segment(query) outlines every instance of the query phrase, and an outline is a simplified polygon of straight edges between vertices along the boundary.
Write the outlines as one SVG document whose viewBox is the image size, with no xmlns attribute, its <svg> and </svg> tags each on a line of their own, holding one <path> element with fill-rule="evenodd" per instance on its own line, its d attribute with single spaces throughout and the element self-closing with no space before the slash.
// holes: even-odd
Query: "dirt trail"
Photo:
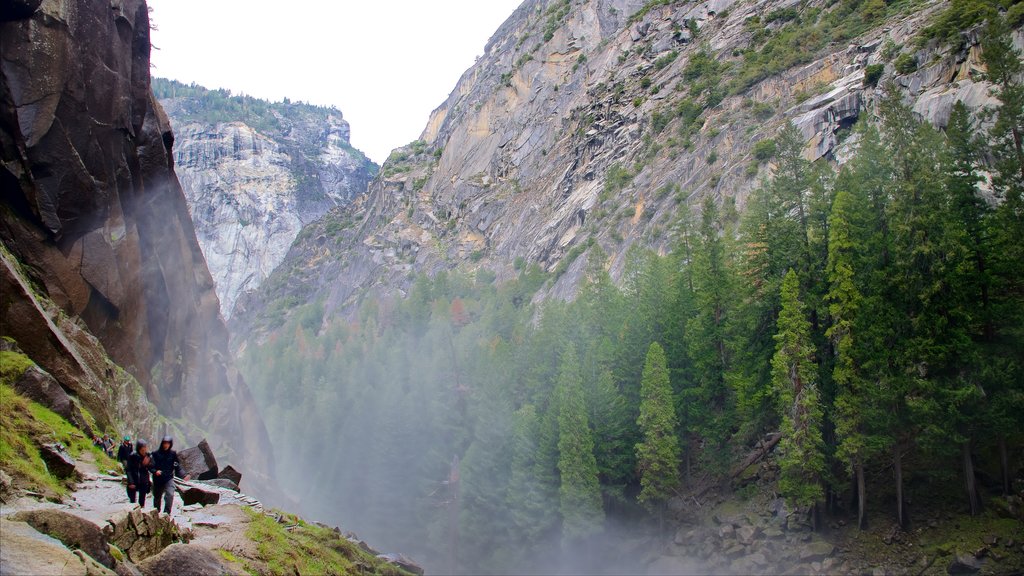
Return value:
<svg viewBox="0 0 1024 576">
<path fill-rule="evenodd" d="M 239 552 L 243 552 L 254 545 L 244 535 L 249 519 L 243 508 L 264 510 L 260 502 L 243 494 L 198 482 L 185 482 L 178 479 L 179 486 L 186 488 L 196 485 L 207 491 L 217 492 L 220 496 L 219 504 L 204 507 L 200 505 L 183 506 L 180 493 L 176 495 L 171 519 L 184 530 L 191 530 L 194 535 L 193 543 L 212 550 L 219 548 Z M 8 504 L 0 505 L 0 517 L 6 517 L 17 512 L 46 509 L 59 509 L 86 519 L 102 528 L 112 518 L 123 512 L 132 511 L 136 506 L 128 501 L 122 476 L 100 472 L 91 454 L 83 453 L 76 463 L 76 468 L 83 479 L 69 495 L 60 503 L 39 500 L 26 496 L 17 499 Z M 146 504 L 146 512 L 152 509 L 153 498 L 149 497 Z"/>
</svg>

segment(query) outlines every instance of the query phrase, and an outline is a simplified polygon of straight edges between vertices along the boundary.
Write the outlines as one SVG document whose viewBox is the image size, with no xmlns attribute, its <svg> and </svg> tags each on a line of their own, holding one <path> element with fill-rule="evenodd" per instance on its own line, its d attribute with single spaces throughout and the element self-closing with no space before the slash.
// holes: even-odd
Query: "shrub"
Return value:
<svg viewBox="0 0 1024 576">
<path fill-rule="evenodd" d="M 655 69 L 659 71 L 665 68 L 677 59 L 679 55 L 678 51 L 673 50 L 669 53 L 656 59 L 654 63 Z"/>
<path fill-rule="evenodd" d="M 863 84 L 866 87 L 876 87 L 884 71 L 884 64 L 879 63 L 870 65 L 865 68 Z"/>
<path fill-rule="evenodd" d="M 904 53 L 897 57 L 894 64 L 896 71 L 900 74 L 910 74 L 917 70 L 917 62 L 915 57 L 908 53 Z"/>
<path fill-rule="evenodd" d="M 777 147 L 774 139 L 768 138 L 757 142 L 753 148 L 753 155 L 760 163 L 768 160 L 775 156 Z"/>
</svg>

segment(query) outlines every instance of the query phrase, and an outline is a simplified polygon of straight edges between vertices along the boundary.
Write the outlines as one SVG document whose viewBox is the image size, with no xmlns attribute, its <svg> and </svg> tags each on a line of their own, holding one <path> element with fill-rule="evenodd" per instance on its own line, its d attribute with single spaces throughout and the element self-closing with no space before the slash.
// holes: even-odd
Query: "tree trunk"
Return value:
<svg viewBox="0 0 1024 576">
<path fill-rule="evenodd" d="M 858 526 L 860 530 L 867 530 L 866 504 L 866 484 L 863 464 L 858 460 L 855 464 L 855 468 L 857 491 Z"/>
<path fill-rule="evenodd" d="M 962 453 L 965 483 L 965 488 L 967 492 L 970 512 L 971 516 L 976 516 L 979 511 L 979 505 L 977 492 L 975 484 L 975 479 L 974 468 L 971 453 L 971 444 L 969 439 L 962 444 Z"/>
<path fill-rule="evenodd" d="M 896 488 L 897 520 L 898 526 L 902 529 L 906 529 L 906 521 L 904 511 L 903 489 L 902 466 L 902 452 L 900 444 L 898 442 L 894 448 L 893 459 L 894 457 L 894 472 Z"/>
<path fill-rule="evenodd" d="M 1005 435 L 999 435 L 998 446 L 1000 457 L 1002 473 L 1003 495 L 1008 497 L 1010 494 L 1010 485 L 1009 466 Z"/>
</svg>

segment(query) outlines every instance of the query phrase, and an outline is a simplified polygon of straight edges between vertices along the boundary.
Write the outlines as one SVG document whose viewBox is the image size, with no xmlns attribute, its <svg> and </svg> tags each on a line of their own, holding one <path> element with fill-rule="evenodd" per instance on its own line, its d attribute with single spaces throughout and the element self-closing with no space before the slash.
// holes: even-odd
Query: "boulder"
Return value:
<svg viewBox="0 0 1024 576">
<path fill-rule="evenodd" d="M 162 576 L 170 574 L 186 574 L 190 576 L 219 576 L 233 573 L 231 569 L 209 550 L 200 546 L 191 544 L 172 544 L 158 554 L 151 557 L 138 564 L 138 568 L 144 576 Z"/>
<path fill-rule="evenodd" d="M 168 519 L 160 517 L 157 510 L 143 512 L 140 508 L 127 512 L 123 512 L 109 520 L 103 531 L 109 542 L 124 552 L 129 560 L 136 563 L 158 553 L 171 544 L 177 542 L 186 542 L 192 538 L 191 532 L 181 530 L 175 523 Z"/>
<path fill-rule="evenodd" d="M 46 465 L 49 472 L 58 478 L 63 479 L 74 477 L 76 473 L 75 466 L 75 461 L 67 451 L 66 447 L 59 443 L 44 443 L 39 448 L 40 455 Z"/>
<path fill-rule="evenodd" d="M 211 486 L 215 486 L 226 489 L 231 490 L 235 492 L 240 492 L 239 486 L 230 480 L 222 478 L 214 478 L 216 479 L 206 480 L 202 482 Z"/>
<path fill-rule="evenodd" d="M 14 389 L 20 394 L 46 407 L 71 422 L 91 436 L 91 430 L 76 404 L 71 399 L 54 377 L 37 366 L 32 365 L 13 384 Z"/>
<path fill-rule="evenodd" d="M 219 502 L 220 496 L 218 492 L 195 485 L 191 485 L 185 486 L 179 485 L 178 489 L 184 505 L 188 506 L 193 504 L 210 505 L 214 505 Z"/>
<path fill-rule="evenodd" d="M 236 470 L 233 466 L 229 465 L 220 470 L 217 476 L 218 479 L 224 479 L 233 482 L 235 485 L 240 487 L 242 474 Z"/>
<path fill-rule="evenodd" d="M 721 525 L 718 532 L 719 538 L 724 539 L 733 538 L 735 534 L 735 527 L 731 523 L 727 523 Z"/>
<path fill-rule="evenodd" d="M 107 538 L 100 527 L 85 519 L 61 510 L 49 509 L 18 512 L 11 516 L 12 520 L 27 523 L 38 531 L 53 537 L 60 541 L 69 548 L 81 550 L 107 568 L 113 568 L 114 560 L 109 551 Z"/>
<path fill-rule="evenodd" d="M 403 555 L 399 554 L 384 554 L 376 556 L 379 558 L 386 561 L 398 567 L 407 572 L 418 576 L 422 576 L 425 572 L 423 567 L 422 567 Z"/>
<path fill-rule="evenodd" d="M 79 559 L 57 540 L 40 533 L 26 523 L 0 518 L 0 533 L 3 539 L 0 548 L 0 574 L 20 574 L 46 576 L 52 575 L 69 576 L 87 576 L 86 570 Z"/>
<path fill-rule="evenodd" d="M 947 573 L 951 575 L 957 575 L 974 574 L 980 571 L 983 565 L 982 561 L 969 554 L 964 555 L 957 555 L 951 562 L 947 568 Z"/>
<path fill-rule="evenodd" d="M 761 532 L 760 528 L 752 526 L 742 526 L 736 531 L 739 542 L 747 546 L 753 544 Z"/>
<path fill-rule="evenodd" d="M 77 556 L 85 569 L 86 573 L 86 576 L 117 576 L 115 571 L 101 564 L 89 555 L 81 550 L 76 550 L 72 553 Z"/>
<path fill-rule="evenodd" d="M 833 555 L 835 551 L 834 545 L 821 540 L 816 540 L 807 544 L 800 550 L 799 557 L 802 562 L 811 562 L 820 561 Z"/>
<path fill-rule="evenodd" d="M 203 480 L 213 479 L 218 477 L 218 467 L 216 459 L 206 439 L 203 439 L 197 446 L 180 451 L 178 455 L 183 471 L 194 479 Z"/>
</svg>

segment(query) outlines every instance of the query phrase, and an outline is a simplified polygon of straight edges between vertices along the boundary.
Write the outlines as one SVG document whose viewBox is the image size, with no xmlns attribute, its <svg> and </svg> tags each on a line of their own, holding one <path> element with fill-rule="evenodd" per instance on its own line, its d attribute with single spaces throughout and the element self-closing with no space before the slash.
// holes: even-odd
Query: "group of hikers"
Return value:
<svg viewBox="0 0 1024 576">
<path fill-rule="evenodd" d="M 137 439 L 133 448 L 130 436 L 125 435 L 118 449 L 117 459 L 124 467 L 127 484 L 127 494 L 130 502 L 145 508 L 146 495 L 151 491 L 153 495 L 153 507 L 159 510 L 163 500 L 163 512 L 170 516 L 175 490 L 175 476 L 180 477 L 187 481 L 191 477 L 183 472 L 177 453 L 173 448 L 173 437 L 164 436 L 157 451 L 150 452 L 147 440 Z"/>
<path fill-rule="evenodd" d="M 105 434 L 102 437 L 94 436 L 93 441 L 94 446 L 98 447 L 106 453 L 108 457 L 113 457 L 114 439 Z"/>
</svg>

